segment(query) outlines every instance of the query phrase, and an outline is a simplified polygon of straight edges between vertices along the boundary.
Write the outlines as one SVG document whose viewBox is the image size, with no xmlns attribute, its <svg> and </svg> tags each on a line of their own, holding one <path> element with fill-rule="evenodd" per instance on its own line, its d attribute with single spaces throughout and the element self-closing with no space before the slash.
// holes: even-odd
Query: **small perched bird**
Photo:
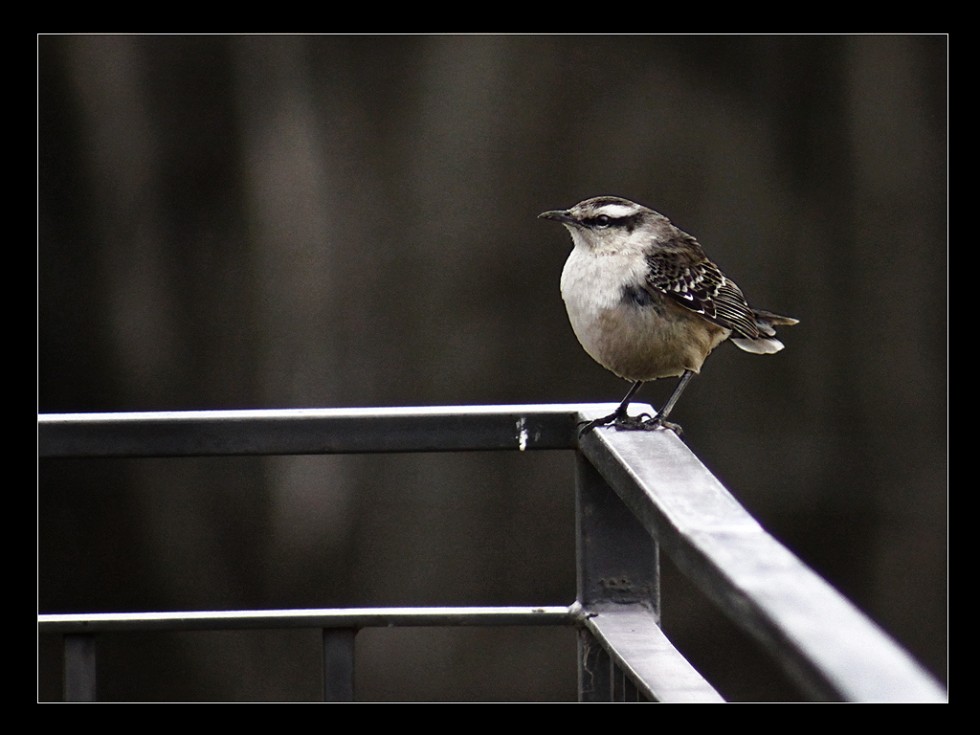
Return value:
<svg viewBox="0 0 980 735">
<path fill-rule="evenodd" d="M 583 425 L 580 436 L 596 427 L 611 424 L 622 429 L 644 429 L 669 428 L 680 434 L 680 426 L 665 421 L 684 389 L 714 348 L 729 338 L 741 349 L 758 354 L 774 354 L 785 347 L 775 336 L 775 326 L 796 325 L 799 320 L 750 307 L 738 286 L 706 257 L 697 239 L 674 226 L 663 214 L 619 197 L 602 196 L 585 200 L 568 209 L 543 212 L 539 217 L 559 222 L 569 230 L 574 246 L 561 275 L 561 291 L 572 329 L 586 352 L 600 364 L 618 376 L 634 383 L 614 413 Z M 680 379 L 668 400 L 654 418 L 646 414 L 632 418 L 626 413 L 630 402 L 644 382 L 678 375 Z"/>
</svg>

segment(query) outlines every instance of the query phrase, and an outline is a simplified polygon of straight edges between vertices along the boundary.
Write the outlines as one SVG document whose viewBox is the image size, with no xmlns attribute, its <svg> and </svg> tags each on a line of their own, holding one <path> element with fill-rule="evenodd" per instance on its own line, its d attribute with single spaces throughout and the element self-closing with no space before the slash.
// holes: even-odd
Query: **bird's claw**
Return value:
<svg viewBox="0 0 980 735">
<path fill-rule="evenodd" d="M 605 426 L 615 422 L 621 417 L 614 413 L 605 417 L 585 422 L 581 422 L 578 424 L 579 428 L 578 435 L 579 439 L 583 438 L 587 433 L 600 426 Z"/>
<path fill-rule="evenodd" d="M 679 437 L 683 435 L 683 431 L 680 425 L 665 420 L 658 417 L 651 417 L 646 420 L 640 422 L 638 426 L 634 427 L 622 427 L 639 430 L 650 431 L 660 429 L 665 429 L 673 431 Z"/>
<path fill-rule="evenodd" d="M 646 431 L 651 431 L 659 429 L 667 429 L 673 431 L 679 436 L 683 435 L 683 430 L 679 425 L 646 413 L 631 417 L 614 413 L 607 416 L 587 422 L 580 422 L 578 435 L 580 439 L 591 430 L 600 426 L 612 425 L 616 430 L 631 431 L 641 430 Z"/>
</svg>

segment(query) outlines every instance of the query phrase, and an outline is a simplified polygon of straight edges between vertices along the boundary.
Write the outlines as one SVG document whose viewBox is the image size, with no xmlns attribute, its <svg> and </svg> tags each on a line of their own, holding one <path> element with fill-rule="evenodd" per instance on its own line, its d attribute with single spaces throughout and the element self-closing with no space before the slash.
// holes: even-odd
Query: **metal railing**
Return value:
<svg viewBox="0 0 980 735">
<path fill-rule="evenodd" d="M 609 412 L 609 405 L 584 405 L 363 409 L 326 409 L 41 415 L 38 419 L 39 457 L 154 457 L 565 449 L 576 450 L 577 599 L 571 604 L 543 607 L 371 608 L 154 613 L 38 614 L 38 632 L 64 634 L 64 693 L 67 700 L 96 699 L 96 636 L 111 631 L 319 628 L 323 631 L 323 699 L 353 700 L 355 632 L 370 626 L 564 625 L 578 628 L 578 688 L 581 701 L 721 701 L 721 696 L 672 645 L 659 626 L 659 554 L 660 550 L 739 627 L 750 633 L 811 699 L 855 701 L 946 701 L 946 692 L 914 659 L 808 567 L 768 534 L 671 431 L 621 432 L 603 427 L 578 440 L 578 424 Z"/>
</svg>

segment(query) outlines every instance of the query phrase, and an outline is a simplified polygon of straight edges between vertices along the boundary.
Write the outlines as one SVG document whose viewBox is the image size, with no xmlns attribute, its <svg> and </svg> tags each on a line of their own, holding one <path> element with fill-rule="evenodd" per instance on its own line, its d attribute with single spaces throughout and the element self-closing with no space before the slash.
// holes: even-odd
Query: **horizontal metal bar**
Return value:
<svg viewBox="0 0 980 735">
<path fill-rule="evenodd" d="M 660 702 L 723 702 L 722 697 L 697 671 L 671 643 L 658 625 L 654 613 L 641 605 L 624 605 L 611 607 L 585 617 L 585 626 L 608 651 L 616 666 L 626 674 L 640 692 L 648 699 Z"/>
<path fill-rule="evenodd" d="M 576 625 L 581 618 L 581 609 L 574 606 L 517 607 L 447 607 L 367 608 L 217 611 L 126 613 L 38 614 L 38 625 L 40 633 L 83 633 L 163 630 L 176 631 L 256 629 L 400 627 L 453 626 L 527 626 Z"/>
<path fill-rule="evenodd" d="M 630 432 L 601 427 L 583 437 L 582 450 L 682 571 L 738 625 L 758 639 L 793 678 L 815 699 L 858 701 L 946 701 L 945 690 L 910 655 L 833 588 L 772 537 L 748 513 L 672 431 Z"/>
<path fill-rule="evenodd" d="M 66 414 L 42 414 L 38 416 L 38 457 L 115 457 L 308 454 L 435 451 L 571 449 L 577 446 L 577 425 L 581 411 L 609 410 L 609 406 L 579 405 L 557 405 L 312 409 Z"/>
</svg>

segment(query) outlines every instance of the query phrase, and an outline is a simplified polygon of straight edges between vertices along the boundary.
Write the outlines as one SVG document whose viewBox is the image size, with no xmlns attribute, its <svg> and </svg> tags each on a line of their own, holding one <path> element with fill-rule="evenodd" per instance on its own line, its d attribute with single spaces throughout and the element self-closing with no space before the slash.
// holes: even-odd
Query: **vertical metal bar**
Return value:
<svg viewBox="0 0 980 735">
<path fill-rule="evenodd" d="M 641 603 L 646 605 L 659 617 L 659 562 L 657 545 L 643 526 L 596 470 L 581 454 L 576 454 L 577 470 L 576 476 L 577 492 L 576 516 L 577 520 L 578 601 L 586 609 L 612 604 Z"/>
<path fill-rule="evenodd" d="M 356 631 L 352 628 L 324 628 L 323 636 L 324 702 L 352 702 L 354 698 L 354 640 Z"/>
<path fill-rule="evenodd" d="M 624 684 L 624 692 L 623 701 L 628 702 L 639 702 L 644 700 L 638 688 L 631 679 L 623 674 Z"/>
<path fill-rule="evenodd" d="M 611 659 L 603 647 L 587 629 L 581 628 L 578 634 L 578 697 L 580 702 L 610 702 L 612 690 L 611 672 L 613 667 Z"/>
<path fill-rule="evenodd" d="M 624 672 L 617 666 L 611 662 L 610 670 L 611 684 L 611 700 L 615 702 L 623 702 L 627 701 L 626 691 L 627 687 L 627 678 Z"/>
<path fill-rule="evenodd" d="M 63 692 L 65 701 L 79 702 L 96 700 L 96 643 L 94 634 L 69 634 L 64 636 L 64 671 Z"/>
<path fill-rule="evenodd" d="M 635 702 L 642 701 L 639 690 L 634 683 L 625 673 L 622 668 L 616 665 L 615 661 L 611 661 L 611 677 L 612 681 L 611 700 L 617 702 Z"/>
<path fill-rule="evenodd" d="M 659 561 L 657 545 L 645 529 L 593 466 L 582 454 L 576 452 L 576 543 L 578 600 L 587 614 L 591 611 L 599 612 L 605 606 L 633 603 L 645 604 L 659 620 Z M 596 685 L 598 655 L 592 650 L 602 647 L 591 635 L 583 632 L 579 641 L 579 698 L 594 697 L 599 690 Z M 615 677 L 604 674 L 606 681 L 601 683 L 604 699 L 615 695 L 612 687 Z"/>
</svg>

